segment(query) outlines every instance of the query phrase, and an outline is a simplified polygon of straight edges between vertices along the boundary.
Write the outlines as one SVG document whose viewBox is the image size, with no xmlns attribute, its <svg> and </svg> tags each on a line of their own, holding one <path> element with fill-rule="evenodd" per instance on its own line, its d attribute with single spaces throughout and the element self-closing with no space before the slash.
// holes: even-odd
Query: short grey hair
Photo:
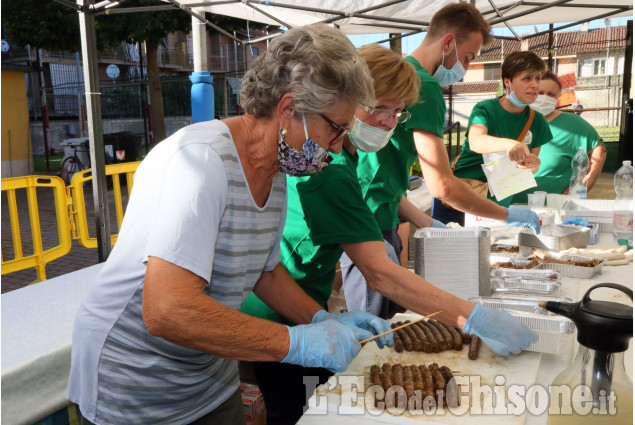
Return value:
<svg viewBox="0 0 635 425">
<path fill-rule="evenodd" d="M 271 117 L 281 97 L 288 92 L 292 95 L 296 111 L 301 114 L 312 115 L 326 112 L 340 100 L 347 99 L 357 103 L 374 104 L 374 96 L 373 81 L 365 61 L 358 55 L 354 46 L 341 31 L 323 24 L 314 24 L 291 29 L 271 42 L 268 50 L 254 61 L 252 67 L 244 76 L 240 95 L 241 105 L 246 113 L 259 117 Z"/>
</svg>

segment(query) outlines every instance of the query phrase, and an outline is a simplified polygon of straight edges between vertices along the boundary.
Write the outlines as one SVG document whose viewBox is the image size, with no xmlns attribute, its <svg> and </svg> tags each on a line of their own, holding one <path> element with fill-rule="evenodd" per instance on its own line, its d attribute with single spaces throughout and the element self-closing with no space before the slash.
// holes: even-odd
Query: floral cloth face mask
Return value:
<svg viewBox="0 0 635 425">
<path fill-rule="evenodd" d="M 278 145 L 278 154 L 279 170 L 284 173 L 290 176 L 308 176 L 320 173 L 333 159 L 331 155 L 308 136 L 305 117 L 302 117 L 306 139 L 302 147 L 302 152 L 295 149 L 286 143 L 285 138 L 287 134 L 287 130 L 283 128 L 280 132 L 280 139 Z"/>
</svg>

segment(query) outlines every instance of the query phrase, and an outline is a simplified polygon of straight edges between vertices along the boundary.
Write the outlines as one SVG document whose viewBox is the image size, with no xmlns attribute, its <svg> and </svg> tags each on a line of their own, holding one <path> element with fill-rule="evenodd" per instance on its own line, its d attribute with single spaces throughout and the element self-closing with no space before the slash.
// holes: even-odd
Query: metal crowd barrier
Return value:
<svg viewBox="0 0 635 425">
<path fill-rule="evenodd" d="M 2 254 L 1 269 L 2 275 L 30 268 L 36 268 L 37 278 L 32 284 L 46 279 L 46 264 L 67 254 L 71 248 L 72 239 L 77 240 L 84 248 L 97 248 L 97 238 L 89 234 L 88 227 L 88 217 L 85 200 L 84 183 L 92 179 L 92 169 L 87 169 L 74 175 L 69 186 L 65 187 L 64 182 L 61 178 L 48 176 L 29 176 L 1 179 L 1 192 L 6 192 L 11 226 L 14 258 L 6 261 Z M 54 194 L 55 210 L 59 244 L 44 251 L 43 247 L 37 198 L 37 188 L 52 188 Z M 140 162 L 106 165 L 106 175 L 111 177 L 117 221 L 117 233 L 121 227 L 124 213 L 121 185 L 124 176 L 129 197 L 133 184 L 133 176 Z M 16 196 L 16 190 L 26 189 L 30 225 L 33 244 L 33 254 L 24 256 Z M 112 234 L 110 243 L 114 245 L 118 234 Z"/>
</svg>

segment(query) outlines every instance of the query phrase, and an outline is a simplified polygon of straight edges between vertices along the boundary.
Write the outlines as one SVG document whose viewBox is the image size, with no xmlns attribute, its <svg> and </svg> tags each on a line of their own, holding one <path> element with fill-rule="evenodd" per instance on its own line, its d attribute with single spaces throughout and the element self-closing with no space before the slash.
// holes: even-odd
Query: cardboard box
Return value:
<svg viewBox="0 0 635 425">
<path fill-rule="evenodd" d="M 256 385 L 246 384 L 241 383 L 240 387 L 246 421 L 248 422 L 256 420 L 265 409 L 264 398 Z"/>
</svg>

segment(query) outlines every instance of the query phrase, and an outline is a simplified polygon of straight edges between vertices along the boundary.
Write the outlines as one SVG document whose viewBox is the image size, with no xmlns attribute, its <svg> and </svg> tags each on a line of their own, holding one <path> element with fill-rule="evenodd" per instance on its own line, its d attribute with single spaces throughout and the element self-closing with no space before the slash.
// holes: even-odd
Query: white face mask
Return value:
<svg viewBox="0 0 635 425">
<path fill-rule="evenodd" d="M 377 152 L 387 144 L 394 130 L 394 128 L 389 131 L 385 131 L 377 127 L 372 126 L 356 118 L 353 127 L 348 133 L 348 135 L 353 145 L 358 149 L 364 152 Z"/>
<path fill-rule="evenodd" d="M 553 112 L 559 100 L 546 95 L 538 95 L 535 102 L 530 105 L 535 111 L 539 112 L 545 116 Z"/>
</svg>

